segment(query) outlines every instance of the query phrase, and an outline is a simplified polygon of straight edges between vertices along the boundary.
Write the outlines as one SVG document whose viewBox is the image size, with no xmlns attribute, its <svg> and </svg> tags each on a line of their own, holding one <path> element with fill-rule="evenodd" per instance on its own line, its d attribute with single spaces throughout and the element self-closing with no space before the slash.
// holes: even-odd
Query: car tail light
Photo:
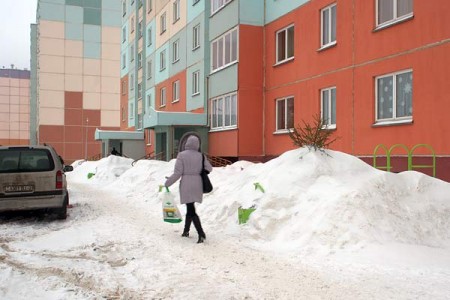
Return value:
<svg viewBox="0 0 450 300">
<path fill-rule="evenodd" d="M 56 189 L 62 189 L 63 187 L 63 176 L 62 171 L 58 170 L 56 174 Z"/>
</svg>

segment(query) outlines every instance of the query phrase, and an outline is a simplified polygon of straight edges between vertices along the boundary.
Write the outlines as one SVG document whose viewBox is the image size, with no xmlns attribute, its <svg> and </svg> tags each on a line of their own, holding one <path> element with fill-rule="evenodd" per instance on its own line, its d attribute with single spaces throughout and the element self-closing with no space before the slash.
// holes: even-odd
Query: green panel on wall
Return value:
<svg viewBox="0 0 450 300">
<path fill-rule="evenodd" d="M 97 8 L 101 8 L 102 6 L 101 0 L 85 0 L 83 1 L 84 7 Z"/>
<path fill-rule="evenodd" d="M 64 5 L 58 4 L 47 3 L 43 2 L 44 3 L 40 3 L 39 8 L 38 7 L 40 18 L 43 20 L 60 21 L 64 21 Z"/>
<path fill-rule="evenodd" d="M 82 6 L 81 7 L 83 6 L 83 0 L 66 0 L 66 5 Z"/>
<path fill-rule="evenodd" d="M 101 22 L 103 26 L 120 27 L 121 27 L 122 23 L 122 13 L 121 11 L 107 10 L 103 9 L 102 12 L 102 20 Z"/>
<path fill-rule="evenodd" d="M 68 23 L 72 23 L 83 24 L 83 9 L 82 7 L 72 6 L 66 6 L 66 22 Z"/>
<path fill-rule="evenodd" d="M 99 25 L 101 25 L 101 11 L 100 9 L 88 8 L 84 8 L 84 24 Z"/>
<path fill-rule="evenodd" d="M 95 42 L 100 43 L 101 41 L 101 28 L 100 26 L 92 25 L 84 25 L 83 28 L 83 33 L 84 41 L 89 42 Z"/>
<path fill-rule="evenodd" d="M 74 40 L 83 40 L 83 24 L 67 23 L 65 25 L 65 39 Z"/>
<path fill-rule="evenodd" d="M 100 43 L 90 42 L 84 42 L 83 45 L 83 54 L 84 58 L 89 58 L 100 59 L 101 55 L 101 45 Z"/>
</svg>

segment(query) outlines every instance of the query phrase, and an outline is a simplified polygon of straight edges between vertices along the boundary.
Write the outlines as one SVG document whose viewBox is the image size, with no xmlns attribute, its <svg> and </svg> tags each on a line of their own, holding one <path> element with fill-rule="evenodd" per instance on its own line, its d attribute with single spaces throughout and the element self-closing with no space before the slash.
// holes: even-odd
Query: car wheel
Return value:
<svg viewBox="0 0 450 300">
<path fill-rule="evenodd" d="M 67 195 L 63 204 L 63 207 L 55 209 L 56 214 L 58 219 L 62 220 L 67 218 L 67 211 L 68 201 L 68 197 Z"/>
</svg>

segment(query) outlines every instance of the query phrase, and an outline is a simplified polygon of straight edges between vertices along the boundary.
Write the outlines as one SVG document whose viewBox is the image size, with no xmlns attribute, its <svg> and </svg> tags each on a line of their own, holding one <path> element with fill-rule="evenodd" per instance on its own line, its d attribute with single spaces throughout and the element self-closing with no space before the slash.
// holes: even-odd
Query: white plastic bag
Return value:
<svg viewBox="0 0 450 300">
<path fill-rule="evenodd" d="M 180 212 L 174 200 L 175 196 L 171 193 L 167 187 L 163 191 L 161 187 L 159 197 L 161 201 L 162 205 L 163 218 L 164 222 L 173 223 L 178 223 L 182 222 L 182 217 Z"/>
</svg>

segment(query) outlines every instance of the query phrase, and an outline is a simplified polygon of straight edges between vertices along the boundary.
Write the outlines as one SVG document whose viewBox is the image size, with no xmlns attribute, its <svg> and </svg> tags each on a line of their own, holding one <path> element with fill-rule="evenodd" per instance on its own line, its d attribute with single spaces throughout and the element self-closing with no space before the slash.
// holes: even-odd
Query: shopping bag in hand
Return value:
<svg viewBox="0 0 450 300">
<path fill-rule="evenodd" d="M 182 222 L 182 218 L 179 210 L 176 204 L 175 203 L 175 196 L 171 193 L 167 187 L 162 192 L 162 188 L 160 188 L 160 193 L 159 197 L 162 203 L 163 220 L 166 222 L 173 223 L 178 223 Z"/>
</svg>

